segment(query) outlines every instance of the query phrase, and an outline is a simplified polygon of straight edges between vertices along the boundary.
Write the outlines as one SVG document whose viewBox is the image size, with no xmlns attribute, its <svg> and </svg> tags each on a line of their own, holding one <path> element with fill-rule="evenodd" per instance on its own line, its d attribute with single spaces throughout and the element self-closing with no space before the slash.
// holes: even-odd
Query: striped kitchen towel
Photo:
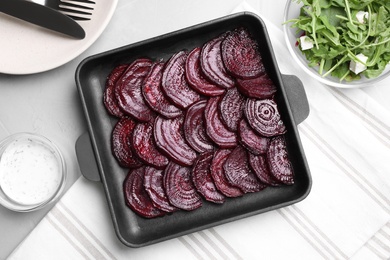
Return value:
<svg viewBox="0 0 390 260">
<path fill-rule="evenodd" d="M 273 211 L 232 222 L 142 248 L 134 249 L 125 247 L 117 238 L 114 231 L 101 184 L 90 182 L 81 177 L 45 217 L 36 228 L 11 255 L 9 259 L 190 259 L 389 259 L 390 253 L 390 112 L 381 106 L 361 89 L 337 89 L 322 85 L 306 76 L 293 62 L 284 43 L 282 31 L 278 28 L 265 20 L 279 66 L 283 74 L 295 74 L 302 80 L 309 102 L 311 112 L 308 118 L 298 126 L 299 132 L 313 178 L 312 190 L 308 197 L 300 203 Z M 252 11 L 251 7 L 244 3 L 235 11 L 248 10 Z M 381 83 L 384 89 L 390 86 L 390 78 Z"/>
</svg>

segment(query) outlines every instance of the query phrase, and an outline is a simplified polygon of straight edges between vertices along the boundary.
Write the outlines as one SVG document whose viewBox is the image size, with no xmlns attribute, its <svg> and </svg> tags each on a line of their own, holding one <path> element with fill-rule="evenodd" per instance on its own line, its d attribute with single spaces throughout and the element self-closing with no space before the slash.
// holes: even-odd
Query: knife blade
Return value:
<svg viewBox="0 0 390 260">
<path fill-rule="evenodd" d="M 59 32 L 72 37 L 79 39 L 85 38 L 85 32 L 83 28 L 75 21 L 67 16 L 55 10 L 45 6 L 36 3 L 23 0 L 0 0 L 0 11 L 6 14 L 28 22 L 48 29 L 54 31 Z"/>
</svg>

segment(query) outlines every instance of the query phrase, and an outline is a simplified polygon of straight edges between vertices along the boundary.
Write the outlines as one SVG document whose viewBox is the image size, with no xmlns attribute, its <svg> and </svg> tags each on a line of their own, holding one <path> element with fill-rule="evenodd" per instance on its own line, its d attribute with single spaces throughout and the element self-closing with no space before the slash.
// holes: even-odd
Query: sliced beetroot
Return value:
<svg viewBox="0 0 390 260">
<path fill-rule="evenodd" d="M 111 71 L 107 78 L 106 82 L 106 86 L 105 90 L 103 94 L 103 101 L 105 106 L 107 110 L 110 114 L 119 118 L 123 116 L 123 112 L 120 108 L 118 104 L 118 102 L 115 95 L 115 87 L 116 83 L 120 78 L 128 66 L 128 64 L 124 64 L 116 67 Z"/>
<path fill-rule="evenodd" d="M 148 59 L 138 59 L 131 63 L 122 76 L 117 82 L 115 89 L 115 94 L 117 98 L 120 108 L 128 114 L 141 121 L 148 121 L 153 118 L 153 114 L 152 110 L 148 107 L 142 95 L 141 87 L 145 78 L 148 74 L 153 63 L 153 62 Z"/>
<path fill-rule="evenodd" d="M 184 134 L 185 138 L 190 146 L 196 151 L 200 153 L 213 150 L 214 147 L 213 143 L 208 136 L 206 132 L 204 117 L 204 112 L 207 102 L 206 100 L 200 100 L 189 107 L 186 113 L 183 128 L 184 126 Z"/>
<path fill-rule="evenodd" d="M 223 166 L 226 177 L 230 184 L 241 189 L 244 193 L 255 192 L 259 191 L 265 188 L 265 185 L 259 182 L 256 176 L 252 171 L 249 166 L 248 161 L 247 151 L 242 146 L 237 146 L 229 155 L 225 162 Z"/>
<path fill-rule="evenodd" d="M 251 98 L 265 99 L 269 98 L 268 99 L 273 97 L 277 90 L 277 89 L 273 82 L 269 77 L 268 74 L 264 74 L 252 79 L 237 79 L 237 87 L 240 92 L 244 95 Z"/>
<path fill-rule="evenodd" d="M 159 209 L 166 212 L 173 212 L 177 210 L 177 208 L 171 205 L 165 191 L 163 183 L 163 170 L 147 166 L 149 167 L 145 167 L 144 187 L 149 196 L 152 201 L 154 206 Z"/>
<path fill-rule="evenodd" d="M 205 199 L 214 203 L 222 204 L 225 200 L 224 195 L 219 192 L 214 183 L 210 170 L 211 163 L 213 159 L 213 152 L 206 152 L 199 155 L 193 166 L 192 171 L 192 179 L 195 186 L 197 190 Z"/>
<path fill-rule="evenodd" d="M 242 28 L 239 28 L 235 30 L 227 34 L 227 35 L 221 44 L 222 54 L 222 59 L 226 68 L 228 72 L 236 77 L 245 79 L 250 78 L 255 78 L 266 72 L 260 55 L 257 44 L 246 29 Z"/>
<path fill-rule="evenodd" d="M 200 99 L 200 95 L 189 86 L 186 80 L 185 75 L 185 64 L 187 56 L 186 51 L 180 51 L 172 56 L 168 61 L 164 69 L 162 79 L 162 89 L 171 102 L 180 108 L 184 109 L 193 103 Z"/>
<path fill-rule="evenodd" d="M 278 136 L 271 139 L 270 145 L 267 154 L 267 159 L 269 168 L 271 175 L 275 177 L 275 179 L 285 184 L 290 185 L 294 183 L 294 178 L 293 169 L 290 160 L 289 160 L 285 141 L 284 136 Z"/>
<path fill-rule="evenodd" d="M 135 152 L 142 161 L 149 165 L 153 166 L 157 168 L 163 168 L 167 165 L 169 161 L 167 157 L 159 152 L 155 143 L 153 132 L 153 122 L 149 122 L 145 123 L 139 123 L 135 126 L 132 137 L 131 143 Z"/>
<path fill-rule="evenodd" d="M 149 73 L 144 80 L 142 88 L 142 93 L 145 100 L 151 109 L 160 114 L 168 118 L 173 118 L 182 115 L 182 111 L 171 103 L 168 100 L 164 94 L 163 94 L 161 85 L 162 75 L 164 64 L 163 62 L 158 62 L 153 64 L 151 68 Z"/>
<path fill-rule="evenodd" d="M 269 99 L 257 100 L 259 99 L 247 99 L 245 106 L 244 112 L 250 126 L 258 133 L 263 136 L 270 137 L 283 134 L 286 132 L 286 128 L 280 116 L 277 105 L 273 100 Z"/>
<path fill-rule="evenodd" d="M 140 166 L 142 164 L 138 157 L 134 153 L 131 148 L 130 143 L 130 139 L 132 135 L 134 128 L 136 124 L 133 120 L 127 117 L 123 117 L 115 124 L 112 134 L 112 151 L 114 156 L 117 160 L 121 166 L 126 167 L 132 168 Z"/>
<path fill-rule="evenodd" d="M 191 166 L 194 162 L 197 156 L 196 152 L 188 145 L 184 137 L 183 126 L 184 117 L 179 117 L 172 119 L 168 119 L 158 116 L 155 121 L 154 126 L 154 137 L 157 145 L 160 149 L 167 156 L 172 160 L 177 163 L 184 166 Z"/>
<path fill-rule="evenodd" d="M 270 139 L 269 137 L 265 137 L 258 134 L 251 128 L 245 119 L 242 119 L 239 124 L 238 133 L 240 143 L 251 153 L 258 155 L 264 154 L 267 152 L 269 145 Z"/>
<path fill-rule="evenodd" d="M 237 131 L 239 122 L 243 116 L 243 107 L 245 99 L 238 91 L 236 88 L 232 88 L 227 90 L 225 94 L 219 103 L 220 114 L 222 121 L 225 125 L 230 131 Z"/>
<path fill-rule="evenodd" d="M 268 185 L 275 186 L 279 185 L 280 183 L 272 176 L 268 167 L 267 158 L 263 155 L 256 155 L 249 153 L 248 152 L 249 158 L 249 164 L 251 168 L 261 182 Z"/>
<path fill-rule="evenodd" d="M 222 148 L 231 148 L 237 146 L 237 138 L 236 133 L 231 131 L 222 123 L 218 106 L 219 102 L 220 102 L 221 96 L 216 96 L 218 97 L 213 97 L 208 100 L 205 109 L 206 131 L 207 135 L 218 145 Z"/>
<path fill-rule="evenodd" d="M 169 200 L 172 205 L 178 208 L 189 211 L 194 210 L 202 206 L 202 200 L 195 187 L 191 179 L 191 168 L 181 166 L 172 162 L 170 162 L 167 166 L 164 171 L 164 180 L 166 193 Z"/>
<path fill-rule="evenodd" d="M 188 55 L 185 65 L 185 72 L 186 78 L 191 87 L 198 92 L 204 95 L 209 96 L 217 96 L 223 94 L 225 90 L 222 88 L 206 79 L 201 68 L 200 61 L 200 56 L 201 48 L 197 47 L 192 50 Z"/>
<path fill-rule="evenodd" d="M 231 185 L 227 179 L 224 172 L 223 166 L 225 162 L 232 150 L 228 149 L 218 149 L 214 154 L 211 164 L 210 169 L 210 173 L 214 181 L 214 183 L 218 190 L 223 194 L 228 197 L 238 197 L 243 195 L 243 193 L 240 189 L 236 187 Z"/>
<path fill-rule="evenodd" d="M 221 47 L 221 43 L 224 38 L 224 35 L 215 38 L 205 43 L 202 48 L 200 56 L 200 62 L 201 68 L 203 72 L 207 79 L 221 87 L 227 89 L 233 87 L 235 83 L 233 78 L 228 74 L 225 68 L 222 60 Z"/>
<path fill-rule="evenodd" d="M 154 206 L 151 200 L 144 187 L 144 174 L 145 168 L 141 166 L 140 168 L 134 169 L 129 172 L 124 182 L 123 186 L 126 205 L 132 209 L 135 212 L 143 217 L 148 218 L 154 218 L 159 216 L 163 216 L 165 213 Z"/>
</svg>

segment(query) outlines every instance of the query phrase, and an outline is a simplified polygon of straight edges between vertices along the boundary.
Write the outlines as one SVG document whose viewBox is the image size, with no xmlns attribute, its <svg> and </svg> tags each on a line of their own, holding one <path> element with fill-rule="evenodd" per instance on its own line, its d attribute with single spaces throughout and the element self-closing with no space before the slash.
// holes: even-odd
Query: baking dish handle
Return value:
<svg viewBox="0 0 390 260">
<path fill-rule="evenodd" d="M 303 85 L 301 81 L 297 76 L 291 75 L 282 75 L 282 78 L 285 88 L 284 88 L 291 108 L 294 120 L 297 125 L 304 121 L 308 117 L 310 110 L 308 101 Z"/>
<path fill-rule="evenodd" d="M 95 157 L 88 132 L 86 132 L 79 137 L 76 142 L 75 149 L 78 162 L 81 173 L 85 178 L 91 181 L 100 181 L 100 176 Z"/>
<path fill-rule="evenodd" d="M 308 117 L 309 113 L 309 106 L 305 91 L 302 83 L 297 76 L 290 75 L 282 75 L 283 83 L 284 83 L 288 101 L 289 101 L 295 122 L 298 124 L 304 121 Z M 75 145 L 76 153 L 77 158 L 82 175 L 87 179 L 93 181 L 100 181 L 100 176 L 99 171 L 97 167 L 96 160 L 93 150 L 88 132 L 86 132 L 80 136 L 77 140 Z"/>
</svg>

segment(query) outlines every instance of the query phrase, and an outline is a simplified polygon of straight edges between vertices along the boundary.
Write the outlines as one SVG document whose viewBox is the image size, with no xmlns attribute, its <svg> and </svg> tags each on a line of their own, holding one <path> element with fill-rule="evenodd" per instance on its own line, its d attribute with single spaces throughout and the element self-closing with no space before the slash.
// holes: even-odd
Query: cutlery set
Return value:
<svg viewBox="0 0 390 260">
<path fill-rule="evenodd" d="M 90 20 L 95 2 L 88 0 L 35 0 L 31 1 L 23 0 L 0 0 L 0 12 L 53 31 L 59 32 L 77 39 L 84 39 L 86 34 L 84 30 L 77 21 L 86 21 Z"/>
</svg>

